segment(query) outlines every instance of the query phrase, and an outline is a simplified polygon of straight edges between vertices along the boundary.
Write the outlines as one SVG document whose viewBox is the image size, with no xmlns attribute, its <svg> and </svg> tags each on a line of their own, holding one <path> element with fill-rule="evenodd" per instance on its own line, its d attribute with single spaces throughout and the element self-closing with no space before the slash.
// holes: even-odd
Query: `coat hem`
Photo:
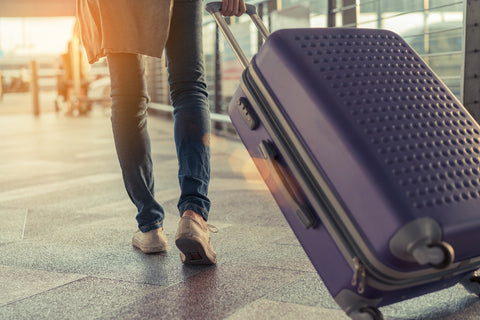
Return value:
<svg viewBox="0 0 480 320">
<path fill-rule="evenodd" d="M 122 50 L 107 48 L 102 48 L 100 52 L 95 56 L 93 58 L 89 59 L 89 64 L 93 64 L 97 62 L 101 59 L 106 57 L 109 54 L 115 53 L 136 54 L 148 56 L 156 58 L 162 58 L 163 54 L 163 52 L 159 56 L 158 54 L 146 53 L 142 51 L 138 50 L 139 51 L 131 50 Z"/>
</svg>

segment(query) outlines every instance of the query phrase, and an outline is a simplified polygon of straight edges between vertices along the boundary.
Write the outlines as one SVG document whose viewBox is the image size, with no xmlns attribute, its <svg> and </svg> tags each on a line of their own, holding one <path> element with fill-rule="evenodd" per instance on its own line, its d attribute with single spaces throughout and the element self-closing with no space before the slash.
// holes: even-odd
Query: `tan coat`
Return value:
<svg viewBox="0 0 480 320">
<path fill-rule="evenodd" d="M 77 0 L 77 16 L 80 26 L 80 31 L 82 42 L 86 50 L 89 62 L 93 63 L 110 53 L 131 53 L 142 54 L 161 58 L 168 35 L 173 5 L 173 0 Z"/>
</svg>

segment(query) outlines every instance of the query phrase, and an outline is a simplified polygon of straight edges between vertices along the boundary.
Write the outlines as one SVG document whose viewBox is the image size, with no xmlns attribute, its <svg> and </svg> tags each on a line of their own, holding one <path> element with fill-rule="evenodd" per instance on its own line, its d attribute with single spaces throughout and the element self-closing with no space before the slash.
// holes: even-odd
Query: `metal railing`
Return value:
<svg viewBox="0 0 480 320">
<path fill-rule="evenodd" d="M 225 97 L 222 93 L 222 52 L 219 44 L 223 41 L 223 37 L 220 33 L 213 18 L 209 15 L 205 15 L 203 25 L 205 31 L 214 31 L 211 35 L 204 33 L 204 42 L 213 44 L 214 48 L 204 49 L 205 52 L 213 52 L 213 54 L 205 54 L 206 74 L 207 86 L 209 93 L 210 111 L 213 127 L 219 130 L 229 130 L 231 121 L 227 113 L 227 109 L 230 97 Z M 152 101 L 150 108 L 156 112 L 167 114 L 171 114 L 172 110 L 169 97 L 168 89 L 166 65 L 164 59 L 152 58 L 147 58 L 147 85 Z M 263 15 L 264 8 L 263 5 L 270 0 L 255 0 L 248 3 L 258 6 L 259 16 Z M 235 18 L 226 18 L 229 24 L 234 19 L 239 20 Z M 212 28 L 207 27 L 213 25 L 216 26 Z M 262 43 L 258 41 L 258 47 Z M 213 38 L 216 41 L 209 41 Z M 240 73 L 238 77 L 240 80 Z"/>
</svg>

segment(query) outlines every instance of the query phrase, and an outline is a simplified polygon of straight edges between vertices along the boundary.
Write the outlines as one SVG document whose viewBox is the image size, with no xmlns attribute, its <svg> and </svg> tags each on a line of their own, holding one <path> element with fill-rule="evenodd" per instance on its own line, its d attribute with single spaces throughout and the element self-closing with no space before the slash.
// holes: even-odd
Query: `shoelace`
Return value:
<svg viewBox="0 0 480 320">
<path fill-rule="evenodd" d="M 209 224 L 207 224 L 207 227 L 210 232 L 214 233 L 218 233 L 219 231 L 219 230 L 216 226 Z"/>
</svg>

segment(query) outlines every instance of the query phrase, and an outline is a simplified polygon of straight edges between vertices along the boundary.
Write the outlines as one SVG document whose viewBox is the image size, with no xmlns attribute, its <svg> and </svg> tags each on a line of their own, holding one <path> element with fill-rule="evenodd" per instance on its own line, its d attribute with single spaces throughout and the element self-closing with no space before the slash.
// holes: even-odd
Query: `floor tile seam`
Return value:
<svg viewBox="0 0 480 320">
<path fill-rule="evenodd" d="M 272 269 L 276 269 L 281 270 L 298 272 L 305 273 L 315 273 L 316 275 L 316 272 L 311 271 L 303 269 L 291 267 L 292 268 L 287 267 L 269 266 L 269 265 L 250 263 L 251 264 L 246 263 L 242 263 L 240 262 L 235 264 L 242 264 L 259 267 Z"/>
<path fill-rule="evenodd" d="M 267 296 L 271 294 L 300 280 L 302 276 L 298 275 L 294 280 L 289 281 L 280 287 L 272 291 L 267 291 L 263 294 L 253 298 L 247 301 L 230 312 L 227 312 L 223 318 L 226 319 L 243 309 L 247 306 L 259 300 L 263 299 Z M 239 266 L 243 265 L 253 267 L 251 266 L 265 269 L 288 270 L 288 269 L 273 267 L 256 265 L 247 263 L 236 263 L 232 261 L 228 261 L 216 265 L 219 266 L 224 265 Z M 194 277 L 198 276 L 203 272 L 201 272 L 178 283 L 187 281 Z M 311 272 L 300 271 L 305 274 L 304 277 L 308 273 L 313 273 Z M 292 271 L 298 271 L 297 269 Z M 206 271 L 211 269 L 207 269 Z"/>
<path fill-rule="evenodd" d="M 2 308 L 12 304 L 18 303 L 22 301 L 27 300 L 40 295 L 53 291 L 72 284 L 81 280 L 82 280 L 86 279 L 90 277 L 89 275 L 83 275 L 83 277 L 62 284 L 42 291 L 20 299 L 14 300 L 2 305 L 0 305 L 0 308 Z M 40 269 L 30 269 L 33 270 L 38 270 Z M 39 270 L 41 271 L 45 271 L 46 270 Z"/>
<path fill-rule="evenodd" d="M 290 268 L 286 267 L 279 267 L 253 263 L 246 263 L 240 262 L 236 263 L 235 261 L 241 261 L 243 257 L 248 256 L 249 256 L 250 252 L 251 251 L 255 251 L 262 248 L 264 246 L 260 245 L 258 245 L 254 247 L 253 246 L 251 247 L 249 252 L 246 252 L 236 257 L 235 260 L 231 260 L 228 262 L 232 262 L 236 264 L 255 265 L 256 266 L 268 268 L 273 268 L 285 270 L 296 271 L 314 273 L 316 273 L 308 270 L 291 267 Z M 284 244 L 276 244 L 275 245 L 281 246 Z M 291 245 L 286 245 L 289 246 Z"/>
<path fill-rule="evenodd" d="M 95 275 L 89 275 L 85 278 L 90 278 L 94 279 L 105 280 L 114 281 L 118 283 L 132 284 L 141 285 L 151 286 L 161 288 L 164 290 L 171 286 L 170 285 L 168 286 L 150 283 L 138 281 L 134 281 L 122 279 L 117 279 L 119 278 L 105 276 Z"/>
<path fill-rule="evenodd" d="M 234 310 L 230 313 L 228 313 L 224 319 L 227 319 L 237 313 L 254 303 L 261 300 L 277 302 L 285 303 L 287 302 L 272 300 L 267 298 L 268 296 L 293 284 L 301 280 L 300 276 L 292 280 L 277 288 L 272 291 L 266 292 L 262 295 L 257 298 L 245 303 Z M 286 269 L 271 267 L 271 269 L 277 269 L 284 270 Z M 296 303 L 290 303 L 292 304 L 296 304 Z M 303 305 L 301 304 L 297 304 L 298 305 Z M 309 306 L 311 305 L 306 305 Z"/>
<path fill-rule="evenodd" d="M 174 282 L 166 286 L 152 284 L 148 283 L 123 280 L 112 279 L 107 277 L 103 277 L 95 276 L 96 278 L 101 279 L 105 279 L 112 280 L 120 282 L 129 283 L 149 285 L 163 288 L 159 291 L 167 290 L 175 286 L 180 284 L 185 283 L 194 277 L 200 275 L 204 271 L 200 272 L 190 277 L 188 277 L 181 281 Z M 146 296 L 142 296 L 144 297 L 139 297 L 134 299 L 123 305 L 121 305 L 113 309 L 109 309 L 109 310 L 92 319 L 98 320 L 107 318 L 110 319 L 117 314 L 116 312 L 122 309 L 131 305 L 135 305 L 139 301 L 145 300 Z M 210 270 L 212 268 L 209 268 L 203 271 Z M 152 292 L 148 295 L 153 294 Z"/>
<path fill-rule="evenodd" d="M 60 244 L 53 239 L 42 236 L 47 233 L 42 234 L 26 238 L 5 242 L 0 242 L 0 247 L 4 244 L 12 245 L 13 244 L 17 244 L 21 243 L 30 245 L 35 244 L 39 246 L 46 247 L 51 248 L 49 247 L 66 248 L 98 248 L 98 246 L 91 245 L 89 242 L 84 245 L 78 244 L 74 245 L 69 243 Z M 108 249 L 119 248 L 123 248 L 124 246 L 117 245 L 111 244 L 113 245 L 105 245 L 102 249 L 106 251 Z"/>
<path fill-rule="evenodd" d="M 121 179 L 121 177 L 117 172 L 105 173 L 96 173 L 85 176 L 74 177 L 67 179 L 63 179 L 43 184 L 30 185 L 25 187 L 10 190 L 0 193 L 0 203 L 6 203 L 8 205 L 16 201 L 35 198 L 36 197 L 44 197 L 47 195 L 54 194 L 61 190 L 65 190 L 65 188 L 73 189 L 82 187 L 85 183 L 99 185 L 103 183 L 109 183 L 116 180 Z"/>
<path fill-rule="evenodd" d="M 99 320 L 107 318 L 110 319 L 114 316 L 119 314 L 117 312 L 128 306 L 137 304 L 137 302 L 141 302 L 147 297 L 154 293 L 153 292 L 146 295 L 135 298 L 125 304 L 116 306 L 115 308 L 111 308 L 107 311 L 103 312 L 97 317 L 93 318 L 95 320 Z M 153 286 L 160 287 L 163 289 L 158 291 L 160 292 L 166 290 L 176 285 L 187 282 L 191 278 L 196 276 L 200 274 L 201 272 L 191 277 L 186 278 L 182 281 L 175 282 L 167 286 L 158 285 L 146 283 L 129 281 L 125 280 L 121 280 L 111 279 L 117 281 L 121 281 L 125 283 L 131 283 L 148 285 Z M 210 268 L 206 270 L 204 271 L 210 270 Z"/>
<path fill-rule="evenodd" d="M 75 275 L 81 277 L 77 279 L 72 282 L 82 279 L 92 276 L 92 275 L 81 273 L 70 272 L 66 272 L 61 270 L 54 270 L 42 267 L 32 267 L 31 265 L 17 264 L 10 264 L 0 263 L 0 267 L 14 268 L 19 269 L 28 270 L 34 272 L 40 272 L 56 274 L 69 275 Z"/>
<path fill-rule="evenodd" d="M 317 275 L 318 275 L 317 272 L 297 269 L 277 267 L 273 266 L 269 266 L 261 265 L 250 263 L 237 262 L 230 260 L 231 261 L 226 261 L 220 264 L 217 264 L 217 266 L 225 265 L 238 266 L 244 266 L 255 267 L 265 269 L 270 269 L 283 271 L 287 271 L 299 273 L 299 274 L 295 279 L 290 281 L 282 287 L 290 285 L 295 282 L 297 282 L 308 276 Z M 200 275 L 203 271 L 201 272 L 196 274 L 189 278 L 185 279 L 185 281 L 189 279 L 196 276 Z M 210 270 L 210 268 L 205 270 L 206 271 Z M 184 281 L 180 281 L 179 283 L 184 282 Z M 280 288 L 275 290 L 275 291 L 280 289 Z"/>
<path fill-rule="evenodd" d="M 168 289 L 183 283 L 195 280 L 193 279 L 202 275 L 202 273 L 210 271 L 213 268 L 217 268 L 225 265 L 228 266 L 242 266 L 242 265 L 251 267 L 255 267 L 265 269 L 272 269 L 285 271 L 292 271 L 299 272 L 303 274 L 296 277 L 294 280 L 290 281 L 280 288 L 273 291 L 275 291 L 292 284 L 292 283 L 300 281 L 302 278 L 317 273 L 307 271 L 299 270 L 295 270 L 283 268 L 267 266 L 264 266 L 246 263 L 237 263 L 233 261 L 225 261 L 217 264 L 199 272 L 189 277 L 183 279 L 183 280 L 171 283 L 167 286 L 157 285 L 155 286 L 163 287 L 164 289 Z M 119 280 L 113 279 L 111 280 L 122 281 L 128 283 L 132 283 L 143 284 L 138 282 L 124 280 Z M 153 284 L 142 283 L 148 285 L 152 285 Z M 108 280 L 108 277 L 104 278 Z M 269 295 L 272 292 L 268 292 Z M 96 276 L 94 277 L 103 278 Z"/>
<path fill-rule="evenodd" d="M 314 303 L 307 303 L 295 302 L 287 300 L 283 300 L 280 298 L 275 298 L 272 296 L 271 298 L 265 297 L 264 300 L 266 300 L 276 302 L 288 303 L 296 305 L 306 306 L 309 307 L 313 307 L 330 310 L 341 310 L 339 306 L 331 307 L 325 306 L 320 300 L 322 297 L 322 295 L 318 295 L 318 301 Z M 280 290 L 286 288 L 285 287 L 281 288 L 272 293 L 275 293 Z M 302 280 L 298 280 L 291 283 L 294 284 L 298 282 Z"/>
<path fill-rule="evenodd" d="M 274 299 L 265 297 L 263 300 L 268 301 L 287 304 L 296 305 L 307 307 L 316 308 L 327 310 L 341 310 L 339 306 L 338 308 L 327 307 L 320 304 L 312 304 L 295 302 L 282 300 L 278 299 Z M 321 297 L 320 295 L 319 298 Z"/>
<path fill-rule="evenodd" d="M 334 311 L 343 311 L 339 308 L 331 308 L 317 305 L 305 304 L 297 303 L 289 301 L 285 301 L 269 299 L 265 297 L 263 297 L 256 300 L 237 310 L 236 310 L 234 314 L 229 315 L 229 317 L 234 315 L 235 313 L 240 312 L 246 308 L 247 307 L 254 303 L 263 301 L 268 302 L 278 303 L 281 304 L 299 306 L 317 309 L 323 310 Z M 403 319 L 399 319 L 397 320 L 401 320 Z"/>
<path fill-rule="evenodd" d="M 44 294 L 48 292 L 54 291 L 59 289 L 73 284 L 77 282 L 86 280 L 87 279 L 92 279 L 105 280 L 114 281 L 118 283 L 122 283 L 142 285 L 152 286 L 163 289 L 161 291 L 165 290 L 169 286 L 165 286 L 147 283 L 131 281 L 120 279 L 90 275 L 83 275 L 82 277 L 75 280 L 71 281 L 65 283 L 31 295 L 20 299 L 14 300 L 0 306 L 2 308 L 12 304 L 18 303 L 25 300 Z M 140 297 L 134 300 L 136 301 L 144 299 Z M 35 268 L 31 270 L 36 270 Z"/>
<path fill-rule="evenodd" d="M 300 281 L 312 272 L 308 272 L 302 271 L 303 275 L 300 275 L 298 276 L 294 279 L 283 285 L 283 286 L 276 289 L 272 291 L 267 294 L 267 293 L 260 298 L 263 298 L 271 294 L 273 294 L 291 285 Z M 286 270 L 287 269 L 277 268 L 271 268 L 274 269 Z M 293 270 L 288 270 L 291 271 Z M 295 269 L 294 271 L 296 271 Z"/>
<path fill-rule="evenodd" d="M 97 316 L 91 319 L 96 320 L 111 319 L 115 316 L 119 316 L 117 312 L 122 310 L 123 308 L 128 306 L 132 304 L 137 304 L 135 303 L 140 302 L 146 297 L 139 297 L 133 299 L 127 303 L 122 305 L 119 305 L 113 308 L 111 308 L 107 311 L 103 312 Z"/>
</svg>

